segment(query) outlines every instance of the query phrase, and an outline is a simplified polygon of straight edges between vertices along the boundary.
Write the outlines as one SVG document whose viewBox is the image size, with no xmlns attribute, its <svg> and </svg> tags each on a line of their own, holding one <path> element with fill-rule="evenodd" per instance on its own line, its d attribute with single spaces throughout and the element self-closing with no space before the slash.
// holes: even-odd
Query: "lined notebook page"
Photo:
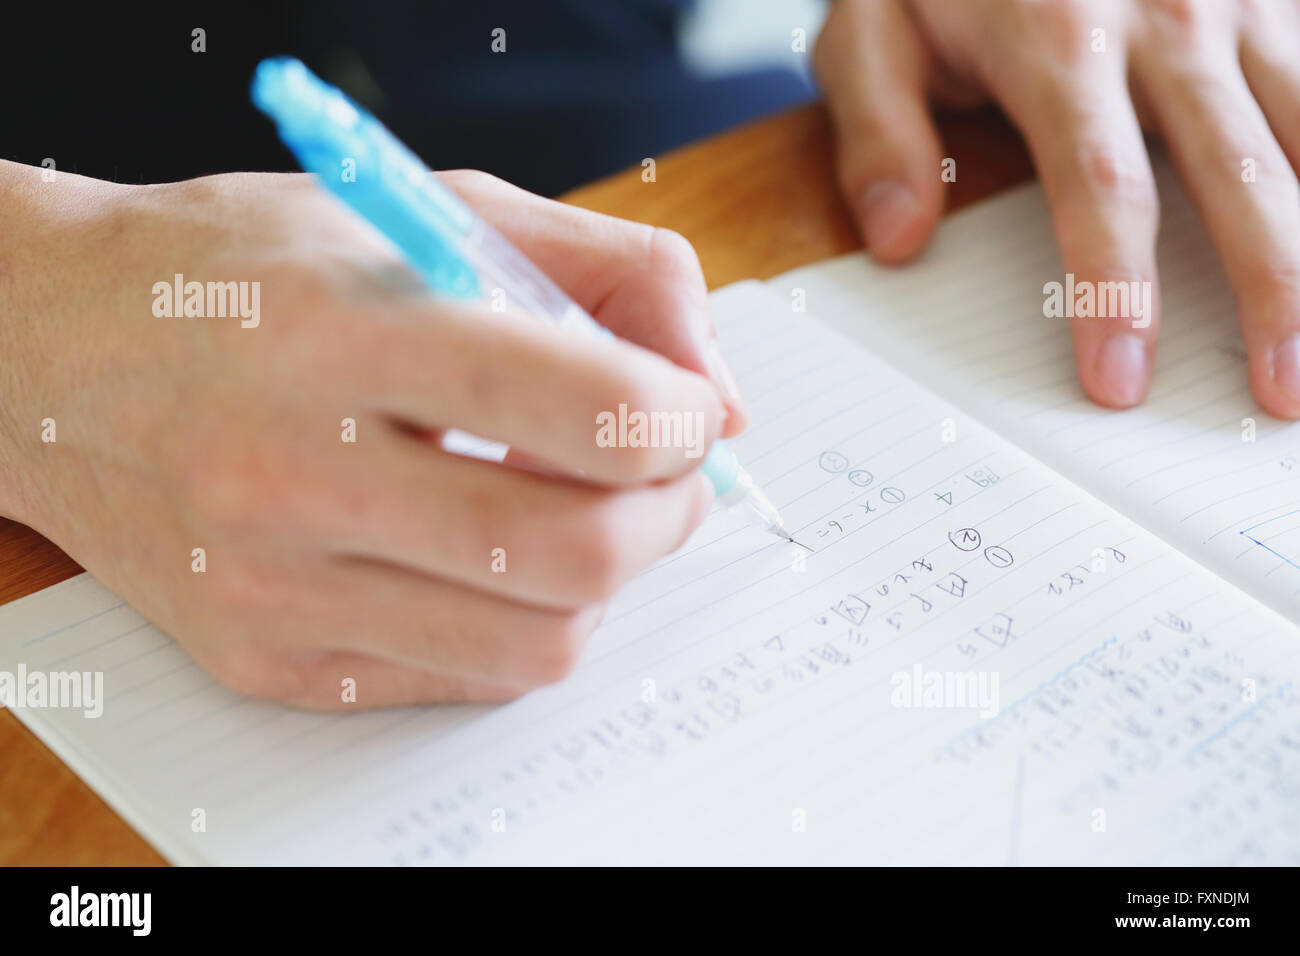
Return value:
<svg viewBox="0 0 1300 956">
<path fill-rule="evenodd" d="M 715 511 L 679 552 L 659 562 L 616 597 L 574 676 L 506 706 L 314 716 L 240 698 L 214 685 L 177 646 L 86 575 L 0 609 L 0 668 L 105 670 L 107 705 L 98 721 L 67 711 L 19 710 L 19 715 L 169 857 L 180 862 L 291 863 L 1111 862 L 1300 862 L 1296 793 L 1300 706 L 1293 691 L 1300 647 L 1296 628 L 822 325 L 750 282 L 714 295 L 721 337 L 749 399 L 755 424 L 735 445 L 807 548 L 795 548 Z M 968 675 L 992 695 L 928 697 L 932 675 Z M 195 809 L 205 813 L 206 831 L 192 832 Z M 943 440 L 947 418 L 957 422 L 956 440 Z"/>
<path fill-rule="evenodd" d="M 856 253 L 772 279 L 772 288 L 789 300 L 794 289 L 802 289 L 809 309 L 976 416 L 989 426 L 1293 620 L 1300 620 L 1300 424 L 1285 424 L 1262 413 L 1250 395 L 1234 300 L 1209 240 L 1166 162 L 1156 164 L 1163 213 L 1158 255 L 1163 326 L 1151 395 L 1142 407 L 1103 414 L 1085 398 L 1076 380 L 1067 320 L 1043 317 L 1044 283 L 1064 280 L 1041 188 L 1034 184 L 950 217 L 920 264 L 904 269 L 881 269 Z"/>
</svg>

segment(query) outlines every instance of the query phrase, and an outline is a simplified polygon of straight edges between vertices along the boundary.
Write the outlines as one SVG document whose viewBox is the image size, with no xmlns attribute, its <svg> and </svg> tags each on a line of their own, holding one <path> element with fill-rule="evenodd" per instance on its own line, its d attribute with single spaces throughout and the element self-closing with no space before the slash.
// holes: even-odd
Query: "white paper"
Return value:
<svg viewBox="0 0 1300 956">
<path fill-rule="evenodd" d="M 1109 490 L 1089 469 L 1045 465 L 932 392 L 950 390 L 955 359 L 935 360 L 919 385 L 755 282 L 713 294 L 721 338 L 748 398 L 754 424 L 734 445 L 807 549 L 793 547 L 716 510 L 688 542 L 617 595 L 574 676 L 507 706 L 426 708 L 321 716 L 243 699 L 215 685 L 180 648 L 86 574 L 0 609 L 0 670 L 103 670 L 107 701 L 98 720 L 72 710 L 26 709 L 16 713 L 172 861 L 187 863 L 1199 863 L 1300 863 L 1300 707 L 1294 694 L 1300 629 L 1251 594 L 1276 602 L 1276 593 L 1242 570 L 1236 586 L 1205 567 L 1220 551 L 1175 547 L 1139 527 L 1141 503 L 1117 497 L 1117 511 L 1079 486 Z M 952 239 L 1044 213 L 1028 190 L 957 218 L 931 256 L 948 261 L 943 282 L 925 268 L 874 297 L 856 262 L 801 275 L 812 308 L 836 313 L 836 324 L 904 356 L 905 335 L 885 333 L 906 316 L 942 333 L 945 321 L 971 329 L 972 342 L 996 352 L 988 317 L 953 312 L 971 293 L 940 297 L 942 283 L 971 283 L 981 268 L 1018 269 L 1012 257 L 972 265 Z M 1122 416 L 1065 406 L 1052 413 L 1093 438 Z M 993 385 L 967 406 L 994 424 L 999 394 Z M 1027 415 L 1067 385 L 1024 395 Z M 1045 377 L 996 379 L 1009 396 Z M 1014 439 L 1047 459 L 1057 444 L 1022 440 Z M 1041 296 L 1037 286 L 1018 296 L 1026 313 Z M 1165 511 L 1148 502 L 1150 520 L 1166 532 Z"/>
<path fill-rule="evenodd" d="M 858 253 L 778 276 L 770 286 L 789 302 L 797 288 L 810 310 L 949 399 L 998 432 L 1293 620 L 1300 621 L 1300 424 L 1278 422 L 1260 410 L 1250 395 L 1235 303 L 1209 239 L 1166 161 L 1155 163 L 1163 210 L 1158 255 L 1163 324 L 1151 395 L 1141 406 L 1121 412 L 1101 412 L 1087 400 L 1077 382 L 1067 319 L 1043 317 L 1044 283 L 1064 281 L 1041 188 L 1035 183 L 950 217 L 921 263 L 902 270 L 878 268 Z"/>
</svg>

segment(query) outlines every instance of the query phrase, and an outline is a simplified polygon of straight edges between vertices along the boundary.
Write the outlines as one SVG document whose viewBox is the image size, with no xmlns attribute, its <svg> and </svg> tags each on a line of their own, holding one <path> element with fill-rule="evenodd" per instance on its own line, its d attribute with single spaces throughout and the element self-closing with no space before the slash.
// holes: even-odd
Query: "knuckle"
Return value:
<svg viewBox="0 0 1300 956">
<path fill-rule="evenodd" d="M 596 387 L 596 402 L 602 410 L 617 410 L 620 405 L 626 406 L 628 412 L 648 412 L 661 406 L 664 397 L 661 390 L 639 363 L 632 367 L 630 362 L 625 368 L 610 367 L 607 374 L 601 376 Z"/>
<path fill-rule="evenodd" d="M 340 702 L 341 675 L 348 669 L 338 667 L 338 655 L 313 653 L 306 656 L 297 656 L 286 661 L 272 673 L 276 680 L 275 699 L 299 708 L 318 711 L 339 709 Z"/>
<path fill-rule="evenodd" d="M 543 628 L 535 645 L 536 649 L 520 677 L 532 686 L 555 683 L 568 677 L 576 668 L 588 638 L 598 623 L 603 607 L 591 606 L 575 611 L 554 614 L 552 621 Z"/>
<path fill-rule="evenodd" d="M 1161 21 L 1163 26 L 1183 32 L 1188 32 L 1200 28 L 1203 18 L 1203 13 L 1199 0 L 1145 0 L 1146 12 Z"/>
<path fill-rule="evenodd" d="M 652 271 L 673 274 L 702 274 L 697 253 L 691 242 L 678 232 L 662 227 L 652 227 L 647 239 L 647 254 L 648 264 Z"/>
<path fill-rule="evenodd" d="M 456 182 L 476 187 L 490 187 L 506 184 L 503 180 L 493 174 L 477 169 L 467 168 L 443 172 L 438 175 L 451 179 Z"/>
<path fill-rule="evenodd" d="M 637 445 L 618 449 L 618 453 L 613 460 L 614 466 L 611 470 L 619 481 L 629 484 L 641 484 L 657 479 L 664 471 L 667 456 L 671 454 L 671 450 L 652 447 L 648 445 Z"/>
<path fill-rule="evenodd" d="M 1042 12 L 1051 23 L 1061 30 L 1073 35 L 1087 35 L 1096 20 L 1095 4 L 1090 0 L 1055 0 L 1047 4 L 1036 3 L 1028 4 Z"/>
<path fill-rule="evenodd" d="M 1158 210 L 1158 196 L 1154 181 L 1142 158 L 1121 153 L 1112 144 L 1093 142 L 1084 144 L 1080 149 L 1079 162 L 1080 174 L 1090 194 L 1109 197 L 1136 211 L 1154 215 Z"/>
<path fill-rule="evenodd" d="M 226 173 L 197 177 L 164 185 L 167 191 L 181 199 L 189 206 L 196 208 L 205 208 L 218 205 L 240 190 L 244 183 L 243 178 L 235 174 Z"/>
<path fill-rule="evenodd" d="M 487 195 L 517 188 L 498 177 L 479 169 L 459 169 L 453 170 L 439 171 L 436 175 L 444 184 L 458 193 L 474 195 Z"/>
<path fill-rule="evenodd" d="M 1268 0 L 1237 0 L 1242 24 L 1255 30 L 1266 22 L 1266 18 L 1273 12 L 1273 4 Z"/>
<path fill-rule="evenodd" d="M 570 654 L 562 644 L 556 642 L 545 644 L 528 664 L 520 678 L 528 687 L 536 687 L 560 682 L 572 673 L 576 665 L 576 655 Z"/>
<path fill-rule="evenodd" d="M 999 52 L 1008 54 L 1018 61 L 1028 59 L 1038 62 L 1045 61 L 1060 64 L 1074 63 L 1089 55 L 1092 31 L 1100 26 L 1095 10 L 1088 0 L 1055 0 L 1046 4 L 1040 0 L 1013 0 L 1010 20 L 1020 28 L 998 32 L 1012 45 Z"/>
<path fill-rule="evenodd" d="M 574 550 L 577 580 L 581 582 L 579 598 L 593 600 L 610 596 L 633 572 L 629 555 L 628 522 L 622 517 L 623 505 L 612 502 L 600 507 L 583 526 Z"/>
<path fill-rule="evenodd" d="M 248 647 L 241 647 L 228 651 L 217 658 L 205 663 L 206 669 L 219 683 L 238 694 L 259 699 L 280 701 L 287 700 L 297 691 L 291 671 L 280 666 L 267 654 Z"/>
</svg>

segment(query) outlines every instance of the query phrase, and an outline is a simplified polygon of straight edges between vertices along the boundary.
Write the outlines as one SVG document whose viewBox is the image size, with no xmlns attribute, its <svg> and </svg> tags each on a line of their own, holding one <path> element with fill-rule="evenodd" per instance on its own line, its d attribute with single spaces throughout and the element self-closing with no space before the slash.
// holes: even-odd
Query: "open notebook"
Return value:
<svg viewBox="0 0 1300 956">
<path fill-rule="evenodd" d="M 19 716 L 171 860 L 188 863 L 815 863 L 1300 863 L 1300 603 L 1300 428 L 1267 420 L 1248 400 L 1228 293 L 1184 200 L 1166 187 L 1162 258 L 1166 328 L 1154 395 L 1144 408 L 1115 415 L 1088 406 L 1074 381 L 1066 327 L 1042 316 L 1042 282 L 1058 273 L 1041 193 L 1031 185 L 952 217 L 920 266 L 888 273 L 855 256 L 714 293 L 716 321 L 756 422 L 734 445 L 808 550 L 774 540 L 716 511 L 679 552 L 657 563 L 617 596 L 575 675 L 510 705 L 317 716 L 242 699 L 214 685 L 184 652 L 86 574 L 0 609 L 0 670 L 104 670 L 107 700 L 101 719 L 61 710 L 19 710 Z M 1244 417 L 1257 420 L 1256 441 L 1242 442 Z"/>
</svg>

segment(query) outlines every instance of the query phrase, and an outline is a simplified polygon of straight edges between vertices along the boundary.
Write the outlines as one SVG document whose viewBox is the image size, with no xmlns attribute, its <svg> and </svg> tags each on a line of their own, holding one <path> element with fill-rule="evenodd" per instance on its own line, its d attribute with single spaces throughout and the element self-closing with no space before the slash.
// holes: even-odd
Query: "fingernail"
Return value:
<svg viewBox="0 0 1300 956">
<path fill-rule="evenodd" d="M 888 180 L 875 183 L 868 189 L 859 204 L 859 212 L 865 225 L 865 238 L 868 249 L 873 252 L 891 245 L 915 219 L 920 209 L 919 202 L 910 188 L 900 181 Z"/>
<path fill-rule="evenodd" d="M 1127 333 L 1111 335 L 1101 344 L 1096 360 L 1097 384 L 1104 395 L 1111 403 L 1121 406 L 1130 406 L 1139 403 L 1145 395 L 1149 377 L 1148 357 L 1145 343 L 1140 337 Z"/>
<path fill-rule="evenodd" d="M 1300 401 L 1300 336 L 1293 336 L 1273 349 L 1273 380 L 1293 401 Z"/>
<path fill-rule="evenodd" d="M 744 404 L 734 375 L 722 355 L 718 339 L 712 339 L 705 348 L 705 362 L 707 371 L 710 378 L 723 394 L 727 401 L 737 409 L 743 412 Z"/>
</svg>

